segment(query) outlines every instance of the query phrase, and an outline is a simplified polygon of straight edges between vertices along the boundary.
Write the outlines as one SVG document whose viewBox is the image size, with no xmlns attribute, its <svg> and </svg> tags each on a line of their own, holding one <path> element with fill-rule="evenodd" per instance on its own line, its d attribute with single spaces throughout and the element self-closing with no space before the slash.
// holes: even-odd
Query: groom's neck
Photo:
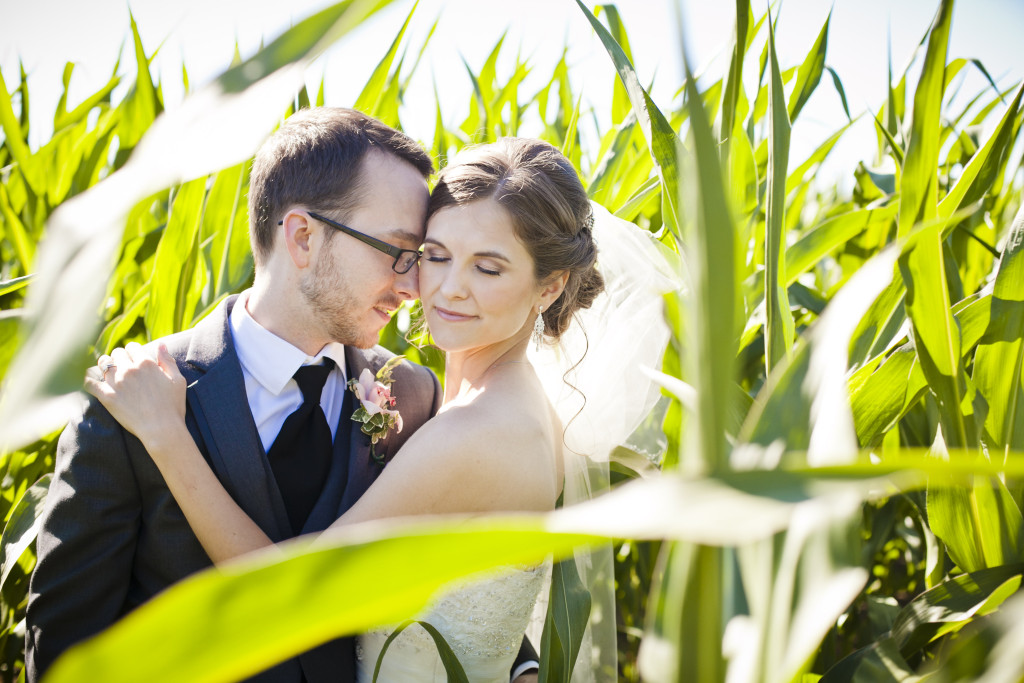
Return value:
<svg viewBox="0 0 1024 683">
<path fill-rule="evenodd" d="M 301 303 L 305 299 L 283 286 L 276 286 L 269 277 L 257 276 L 245 302 L 246 308 L 251 317 L 265 329 L 301 350 L 309 356 L 314 356 L 330 341 L 318 338 L 316 325 L 311 323 L 308 315 Z"/>
</svg>

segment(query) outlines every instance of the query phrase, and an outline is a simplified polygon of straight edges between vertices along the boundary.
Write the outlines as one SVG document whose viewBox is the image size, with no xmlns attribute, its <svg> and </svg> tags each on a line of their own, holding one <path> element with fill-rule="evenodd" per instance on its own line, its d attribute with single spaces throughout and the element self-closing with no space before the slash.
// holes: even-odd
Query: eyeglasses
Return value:
<svg viewBox="0 0 1024 683">
<path fill-rule="evenodd" d="M 421 251 L 403 249 L 358 231 L 313 212 L 308 212 L 309 216 L 353 237 L 366 244 L 394 258 L 392 269 L 398 274 L 405 274 L 416 264 L 421 256 Z M 282 219 L 278 225 L 284 224 Z"/>
</svg>

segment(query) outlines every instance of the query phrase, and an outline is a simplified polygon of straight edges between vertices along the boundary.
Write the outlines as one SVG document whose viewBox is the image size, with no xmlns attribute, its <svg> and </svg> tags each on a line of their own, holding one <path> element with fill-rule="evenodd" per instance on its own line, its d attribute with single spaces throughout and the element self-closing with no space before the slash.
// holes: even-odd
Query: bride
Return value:
<svg viewBox="0 0 1024 683">
<path fill-rule="evenodd" d="M 470 150 L 442 172 L 430 200 L 426 235 L 420 260 L 419 287 L 425 318 L 435 343 L 446 352 L 446 378 L 443 405 L 437 415 L 412 435 L 370 488 L 335 524 L 346 525 L 374 519 L 427 514 L 552 510 L 562 488 L 562 427 L 526 354 L 530 341 L 558 340 L 578 310 L 589 307 L 603 287 L 591 225 L 591 205 L 572 165 L 552 146 L 536 140 L 508 139 Z M 226 492 L 195 445 L 185 426 L 185 382 L 165 348 L 160 347 L 155 358 L 137 344 L 100 359 L 100 366 L 117 365 L 102 381 L 87 379 L 87 388 L 145 445 L 211 560 L 219 563 L 272 543 Z M 453 647 L 471 681 L 505 681 L 545 575 L 543 570 L 519 568 L 446 597 L 423 619 L 433 623 Z M 421 648 L 416 642 L 418 626 L 403 631 L 384 657 L 380 681 L 444 681 L 447 676 L 433 647 Z M 363 636 L 360 680 L 369 680 L 386 633 Z M 464 607 L 487 595 L 487 620 L 463 619 Z"/>
</svg>

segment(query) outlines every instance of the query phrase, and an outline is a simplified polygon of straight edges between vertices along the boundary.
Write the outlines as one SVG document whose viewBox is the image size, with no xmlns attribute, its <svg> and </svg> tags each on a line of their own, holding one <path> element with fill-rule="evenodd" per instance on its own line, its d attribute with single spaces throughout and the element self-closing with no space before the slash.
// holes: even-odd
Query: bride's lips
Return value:
<svg viewBox="0 0 1024 683">
<path fill-rule="evenodd" d="M 438 307 L 434 305 L 434 310 L 440 319 L 450 322 L 462 322 L 474 319 L 477 316 L 466 315 Z"/>
</svg>

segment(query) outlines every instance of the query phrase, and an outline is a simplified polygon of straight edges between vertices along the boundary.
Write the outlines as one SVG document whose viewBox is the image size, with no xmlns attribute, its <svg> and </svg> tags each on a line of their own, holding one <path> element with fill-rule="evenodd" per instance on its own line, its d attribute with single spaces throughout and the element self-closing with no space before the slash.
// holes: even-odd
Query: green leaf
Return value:
<svg viewBox="0 0 1024 683">
<path fill-rule="evenodd" d="M 963 207 L 968 206 L 983 197 L 1000 177 L 1010 154 L 1019 129 L 1015 124 L 1024 92 L 1023 84 L 993 133 L 982 147 L 973 156 L 960 175 L 955 184 L 938 206 L 938 216 L 949 221 L 943 232 L 944 237 L 957 223 L 951 219 Z"/>
<path fill-rule="evenodd" d="M 765 333 L 765 364 L 768 375 L 790 351 L 794 336 L 794 322 L 790 308 L 786 284 L 785 261 L 785 239 L 784 235 L 786 184 L 790 139 L 790 124 L 774 42 L 774 29 L 769 19 L 770 92 L 769 121 L 769 153 L 767 183 L 764 287 L 766 312 Z"/>
<path fill-rule="evenodd" d="M 204 242 L 212 236 L 209 246 L 209 256 L 212 267 L 210 275 L 213 281 L 211 290 L 204 300 L 216 299 L 225 294 L 241 290 L 252 277 L 253 265 L 248 234 L 248 213 L 245 199 L 248 176 L 247 171 L 248 164 L 244 163 L 223 170 L 217 173 L 206 201 L 201 236 Z"/>
<path fill-rule="evenodd" d="M 676 222 L 678 194 L 678 173 L 676 165 L 676 149 L 678 141 L 675 131 L 642 86 L 630 61 L 611 35 L 580 0 L 576 0 L 578 5 L 600 38 L 613 62 L 629 98 L 648 147 L 663 184 L 662 200 L 663 204 L 663 219 L 667 227 L 679 238 L 679 228 Z"/>
<path fill-rule="evenodd" d="M 407 620 L 394 629 L 384 642 L 376 663 L 372 679 L 373 683 L 377 682 L 384 658 L 392 642 L 408 627 L 414 624 L 418 624 L 430 635 L 434 642 L 443 665 L 447 673 L 448 683 L 469 683 L 468 679 L 462 666 L 441 633 L 432 625 L 428 622 L 419 620 Z"/>
<path fill-rule="evenodd" d="M 935 224 L 915 234 L 908 243 L 899 263 L 906 289 L 905 307 L 911 322 L 911 331 L 921 366 L 929 385 L 939 404 L 945 444 L 956 447 L 973 445 L 973 423 L 965 419 L 962 404 L 967 393 L 966 379 L 962 361 L 961 332 L 952 313 L 945 269 L 945 257 L 939 232 L 939 225 Z"/>
<path fill-rule="evenodd" d="M 91 111 L 102 103 L 109 102 L 112 91 L 120 84 L 121 78 L 115 75 L 100 89 L 87 98 L 70 112 L 59 111 L 54 121 L 54 132 L 59 131 L 63 128 L 79 123 L 87 117 Z M 62 96 L 62 102 L 66 100 L 67 90 Z M 66 75 L 70 76 L 70 71 L 66 71 Z"/>
<path fill-rule="evenodd" d="M 611 144 L 597 163 L 587 184 L 588 196 L 594 201 L 604 206 L 610 203 L 609 198 L 620 175 L 623 164 L 630 151 L 630 142 L 633 137 L 636 126 L 636 118 L 631 113 L 613 132 L 613 138 Z"/>
<path fill-rule="evenodd" d="M 655 196 L 661 191 L 661 187 L 660 180 L 656 178 L 650 178 L 634 192 L 634 193 L 625 203 L 614 212 L 616 216 L 625 220 L 633 221 L 643 208 Z"/>
<path fill-rule="evenodd" d="M 793 352 L 768 378 L 748 416 L 740 437 L 740 443 L 757 443 L 769 450 L 777 442 L 789 451 L 807 450 L 807 461 L 820 464 L 848 460 L 856 453 L 857 445 L 847 395 L 845 374 L 849 341 L 858 322 L 893 277 L 893 266 L 898 254 L 894 245 L 877 255 L 857 271 L 827 306 L 824 313 L 798 343 Z"/>
<path fill-rule="evenodd" d="M 14 249 L 17 259 L 20 264 L 22 273 L 26 275 L 33 270 L 36 250 L 36 244 L 20 219 L 11 206 L 7 185 L 0 185 L 0 214 L 3 218 L 4 227 L 7 233 L 7 237 Z"/>
<path fill-rule="evenodd" d="M 731 60 L 725 86 L 722 91 L 721 116 L 719 120 L 720 125 L 718 139 L 719 143 L 724 146 L 722 153 L 723 160 L 729 157 L 731 142 L 736 126 L 736 113 L 743 89 L 742 79 L 743 65 L 746 53 L 749 24 L 749 17 L 751 10 L 749 0 L 736 0 L 736 8 L 735 12 L 736 26 Z"/>
<path fill-rule="evenodd" d="M 52 474 L 47 474 L 27 489 L 14 505 L 0 540 L 0 590 L 5 585 L 11 571 L 23 554 L 35 540 L 41 523 L 40 519 Z"/>
<path fill-rule="evenodd" d="M 810 184 L 807 178 L 808 172 L 817 167 L 825 160 L 837 144 L 842 136 L 849 130 L 853 121 L 843 126 L 826 140 L 798 167 L 789 174 L 786 185 L 786 193 L 803 188 Z"/>
<path fill-rule="evenodd" d="M 857 370 L 850 381 L 851 405 L 859 443 L 866 447 L 873 446 L 881 436 L 894 427 L 896 421 L 904 415 L 907 409 L 919 399 L 928 386 L 919 366 L 912 345 L 904 344 L 885 357 L 880 355 Z"/>
<path fill-rule="evenodd" d="M 870 645 L 847 656 L 826 672 L 819 683 L 916 683 L 925 679 L 914 674 L 910 666 L 900 653 L 895 641 L 890 637 L 884 637 Z"/>
<path fill-rule="evenodd" d="M 0 297 L 23 289 L 34 277 L 34 275 L 30 274 L 24 276 L 12 279 L 4 282 L 0 282 Z"/>
<path fill-rule="evenodd" d="M 824 71 L 829 27 L 831 18 L 831 10 L 814 44 L 798 69 L 796 81 L 789 105 L 789 121 L 795 122 L 800 112 L 818 85 Z M 772 26 L 769 30 L 773 32 Z M 775 40 L 773 34 L 771 39 Z"/>
<path fill-rule="evenodd" d="M 1021 382 L 1024 375 L 1024 248 L 1024 207 L 1022 207 L 1011 226 L 998 267 L 991 302 L 990 321 L 1001 323 L 1001 329 L 987 332 L 979 345 L 975 356 L 973 378 L 978 391 L 977 400 L 985 403 L 984 440 L 989 446 L 990 456 L 1000 460 L 1008 451 L 1024 449 L 1024 387 Z"/>
<path fill-rule="evenodd" d="M 786 249 L 786 264 L 785 269 L 787 286 L 796 282 L 802 274 L 813 268 L 819 261 L 863 232 L 875 226 L 884 226 L 896 218 L 897 206 L 893 204 L 884 207 L 859 209 L 832 217 L 804 233 L 796 243 Z"/>
<path fill-rule="evenodd" d="M 609 31 L 616 43 L 621 47 L 626 58 L 632 62 L 633 57 L 626 32 L 617 8 L 614 4 L 604 4 L 595 6 L 594 15 L 599 16 L 603 11 L 606 16 Z M 616 78 L 613 84 L 612 105 L 612 124 L 616 125 L 622 122 L 630 112 L 631 105 L 629 97 L 621 81 Z"/>
<path fill-rule="evenodd" d="M 569 682 L 583 641 L 583 634 L 590 616 L 590 594 L 576 569 L 576 560 L 571 557 L 554 564 L 551 571 L 551 591 L 548 601 L 548 610 L 544 620 L 544 631 L 541 637 L 540 683 Z"/>
<path fill-rule="evenodd" d="M 165 591 L 97 637 L 72 648 L 52 666 L 48 683 L 59 683 L 89 679 L 115 683 L 144 680 L 153 683 L 187 680 L 196 683 L 243 678 L 329 639 L 401 621 L 423 609 L 435 591 L 456 578 L 501 565 L 539 563 L 551 552 L 561 556 L 592 539 L 578 534 L 546 534 L 536 517 L 513 520 L 484 519 L 450 522 L 381 522 L 332 532 L 315 542 L 302 538 L 199 573 Z M 365 590 L 370 586 L 387 586 L 389 590 Z M 195 614 L 207 615 L 196 621 Z"/>
<path fill-rule="evenodd" d="M 905 161 L 905 151 L 895 137 L 882 123 L 876 115 L 873 119 L 880 135 L 885 139 L 889 146 L 890 152 L 897 166 L 903 168 Z"/>
<path fill-rule="evenodd" d="M 146 326 L 151 340 L 166 336 L 190 326 L 198 300 L 197 275 L 205 276 L 205 271 L 198 268 L 199 229 L 202 221 L 205 195 L 206 178 L 198 178 L 180 187 L 174 197 L 166 227 L 157 249 L 152 276 L 149 303 L 145 315 Z"/>
<path fill-rule="evenodd" d="M 34 162 L 26 141 L 24 137 L 20 123 L 13 110 L 12 101 L 1 71 L 0 72 L 0 129 L 4 134 L 4 144 L 17 164 L 20 172 L 26 183 L 33 193 L 37 195 L 42 195 L 42 181 L 40 170 Z"/>
<path fill-rule="evenodd" d="M 690 141 L 693 152 L 682 157 L 688 171 L 684 185 L 686 215 L 680 215 L 679 220 L 685 231 L 685 249 L 690 291 L 683 303 L 688 311 L 684 329 L 689 338 L 682 337 L 682 330 L 675 331 L 687 350 L 687 376 L 692 378 L 698 395 L 696 413 L 697 423 L 692 448 L 686 448 L 681 455 L 683 469 L 692 472 L 718 472 L 727 468 L 727 450 L 724 437 L 728 430 L 729 388 L 733 386 L 737 327 L 738 296 L 736 278 L 735 230 L 726 192 L 716 143 L 708 117 L 683 49 L 686 80 L 685 104 L 690 120 Z"/>
<path fill-rule="evenodd" d="M 914 99 L 913 118 L 906 159 L 903 168 L 898 233 L 900 237 L 907 235 L 916 224 L 932 221 L 937 216 L 938 194 L 937 170 L 939 153 L 940 115 L 945 82 L 945 65 L 954 0 L 942 0 L 928 35 L 928 47 Z"/>
<path fill-rule="evenodd" d="M 852 122 L 852 119 L 848 105 L 845 91 L 839 76 L 833 68 L 827 66 L 825 67 L 831 76 L 836 90 L 840 97 L 843 108 L 848 120 Z"/>
<path fill-rule="evenodd" d="M 137 73 L 136 79 L 131 91 L 119 108 L 122 112 L 122 119 L 118 129 L 118 133 L 122 150 L 134 148 L 162 110 L 150 72 L 150 61 L 145 53 L 134 17 L 129 11 L 136 59 Z"/>
<path fill-rule="evenodd" d="M 394 39 L 385 55 L 378 63 L 355 103 L 353 108 L 375 118 L 381 108 L 382 98 L 389 80 L 392 65 L 400 44 L 418 5 L 418 0 L 413 5 L 400 30 Z"/>
<path fill-rule="evenodd" d="M 984 566 L 991 567 L 1021 562 L 1024 558 L 1021 551 L 1024 547 L 1024 519 L 1015 501 L 1000 478 L 975 476 L 973 484 L 972 503 L 978 509 L 978 533 L 984 555 Z"/>
<path fill-rule="evenodd" d="M 892 629 L 892 636 L 905 656 L 915 653 L 929 643 L 945 625 L 956 625 L 961 627 L 974 618 L 991 612 L 1020 586 L 1022 569 L 1021 565 L 1009 565 L 963 574 L 949 579 L 918 596 L 902 609 Z"/>
</svg>

